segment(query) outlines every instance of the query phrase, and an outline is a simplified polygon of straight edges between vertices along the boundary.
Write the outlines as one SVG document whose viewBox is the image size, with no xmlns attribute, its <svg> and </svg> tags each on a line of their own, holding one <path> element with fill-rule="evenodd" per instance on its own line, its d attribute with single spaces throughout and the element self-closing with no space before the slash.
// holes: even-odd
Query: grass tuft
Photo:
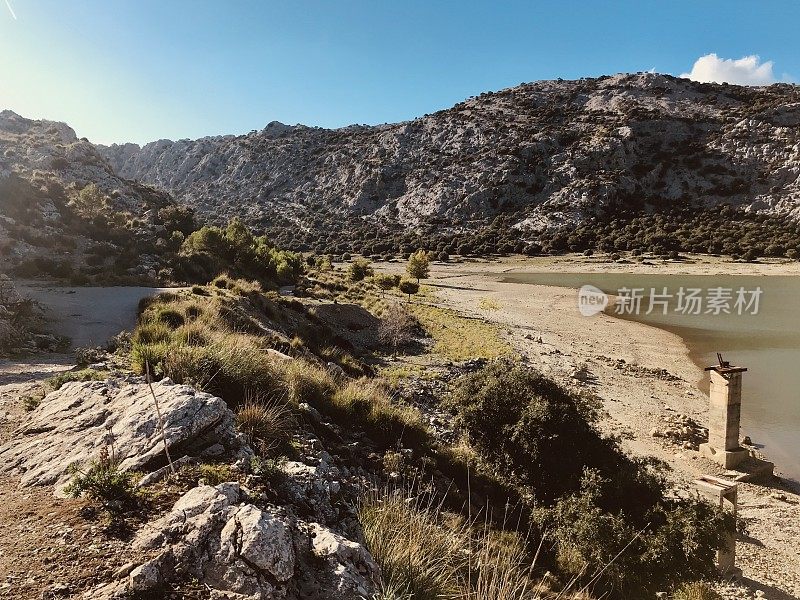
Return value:
<svg viewBox="0 0 800 600">
<path fill-rule="evenodd" d="M 83 369 L 81 370 L 64 372 L 47 379 L 45 383 L 47 389 L 53 391 L 57 390 L 67 383 L 74 382 L 99 381 L 107 378 L 109 374 L 91 369 Z"/>
<path fill-rule="evenodd" d="M 707 584 L 702 582 L 692 582 L 682 585 L 672 596 L 672 600 L 722 600 L 722 597 Z"/>
<path fill-rule="evenodd" d="M 284 403 L 273 401 L 251 400 L 245 402 L 237 411 L 236 419 L 238 427 L 247 437 L 251 445 L 257 449 L 260 454 L 267 455 L 276 449 L 288 443 L 294 424 L 293 414 L 288 406 Z"/>
<path fill-rule="evenodd" d="M 204 463 L 199 466 L 199 475 L 204 481 L 208 485 L 214 486 L 223 483 L 239 480 L 239 473 L 229 465 L 221 463 Z"/>
<path fill-rule="evenodd" d="M 374 440 L 388 442 L 388 446 L 394 441 L 411 446 L 421 446 L 428 441 L 429 433 L 418 411 L 408 406 L 393 403 L 383 387 L 373 380 L 363 378 L 348 382 L 334 394 L 330 401 L 329 409 L 339 420 L 356 420 Z"/>
</svg>

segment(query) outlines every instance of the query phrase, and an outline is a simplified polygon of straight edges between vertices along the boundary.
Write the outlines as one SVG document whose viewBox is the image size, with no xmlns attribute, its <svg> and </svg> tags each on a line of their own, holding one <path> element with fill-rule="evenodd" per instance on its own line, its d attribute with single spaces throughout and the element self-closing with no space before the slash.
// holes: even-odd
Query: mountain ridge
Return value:
<svg viewBox="0 0 800 600">
<path fill-rule="evenodd" d="M 582 249 L 578 244 L 550 245 L 547 240 L 564 232 L 643 215 L 716 211 L 727 205 L 752 218 L 764 215 L 796 222 L 800 216 L 800 86 L 785 84 L 757 87 L 699 83 L 659 74 L 639 73 L 570 80 L 541 81 L 474 96 L 449 108 L 405 122 L 372 126 L 358 124 L 336 129 L 272 122 L 247 134 L 102 146 L 79 140 L 66 124 L 27 120 L 5 110 L 0 122 L 0 168 L 28 179 L 60 179 L 73 188 L 95 180 L 117 207 L 140 215 L 148 209 L 135 199 L 153 194 L 191 206 L 204 221 L 221 224 L 237 216 L 284 247 L 321 252 L 404 252 L 417 246 L 477 252 Z M 16 131 L 26 127 L 33 132 L 28 138 Z M 25 152 L 14 155 L 24 139 Z"/>
<path fill-rule="evenodd" d="M 325 225 L 332 220 L 356 217 L 393 230 L 422 227 L 433 223 L 452 233 L 478 230 L 499 215 L 514 215 L 512 224 L 524 239 L 529 234 L 571 226 L 636 205 L 647 211 L 675 205 L 705 208 L 728 204 L 756 213 L 800 216 L 800 87 L 786 84 L 752 88 L 722 84 L 704 84 L 664 75 L 644 73 L 568 81 L 542 81 L 478 95 L 447 109 L 402 123 L 329 129 L 272 123 L 263 129 L 239 136 L 220 136 L 174 142 L 163 140 L 140 147 L 98 147 L 118 174 L 168 191 L 214 221 L 237 215 L 254 225 L 277 230 L 275 223 L 308 232 L 308 240 L 327 228 L 315 223 L 321 213 L 329 213 Z"/>
</svg>

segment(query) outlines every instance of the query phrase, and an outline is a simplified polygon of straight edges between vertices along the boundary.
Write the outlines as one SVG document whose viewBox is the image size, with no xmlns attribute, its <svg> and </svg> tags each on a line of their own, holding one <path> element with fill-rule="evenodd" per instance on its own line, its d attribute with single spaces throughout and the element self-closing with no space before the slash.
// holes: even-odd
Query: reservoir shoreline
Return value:
<svg viewBox="0 0 800 600">
<path fill-rule="evenodd" d="M 567 387 L 589 389 L 603 399 L 604 416 L 599 426 L 605 433 L 619 437 L 622 446 L 634 456 L 658 458 L 671 467 L 665 476 L 680 493 L 692 493 L 694 479 L 705 474 L 725 476 L 725 470 L 696 453 L 652 435 L 652 431 L 663 424 L 665 419 L 682 413 L 704 426 L 707 422 L 708 398 L 696 384 L 703 379 L 704 356 L 693 353 L 686 341 L 674 330 L 601 313 L 588 319 L 579 313 L 575 287 L 510 282 L 511 276 L 526 273 L 589 273 L 597 275 L 635 273 L 693 275 L 800 275 L 800 264 L 777 261 L 753 265 L 729 262 L 711 257 L 691 257 L 692 263 L 620 264 L 569 256 L 433 264 L 427 284 L 433 293 L 425 300 L 495 324 L 521 358 Z M 784 477 L 766 484 L 739 483 L 739 517 L 747 523 L 748 535 L 738 539 L 736 561 L 751 589 L 769 589 L 774 598 L 800 598 L 800 485 Z M 389 262 L 375 265 L 378 270 L 400 274 L 404 265 Z M 780 460 L 776 460 L 776 473 L 782 476 Z M 588 379 L 576 376 L 585 369 Z M 499 307 L 491 311 L 481 307 L 490 305 Z M 493 303 L 480 302 L 488 297 Z"/>
</svg>

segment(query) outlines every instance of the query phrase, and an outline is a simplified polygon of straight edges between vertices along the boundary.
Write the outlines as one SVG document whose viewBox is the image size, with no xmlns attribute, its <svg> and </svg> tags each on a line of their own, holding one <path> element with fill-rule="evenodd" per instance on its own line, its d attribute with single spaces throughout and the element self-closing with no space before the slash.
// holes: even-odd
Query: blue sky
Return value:
<svg viewBox="0 0 800 600">
<path fill-rule="evenodd" d="M 504 2 L 387 1 L 139 0 L 0 0 L 0 106 L 30 117 L 68 121 L 80 135 L 101 143 L 196 137 L 261 129 L 269 120 L 334 127 L 355 123 L 382 123 L 408 119 L 449 106 L 472 95 L 540 79 L 573 78 L 653 69 L 677 75 L 690 72 L 697 58 L 714 52 L 721 59 L 710 67 L 751 68 L 720 61 L 758 54 L 761 62 L 772 61 L 767 79 L 799 81 L 800 47 L 796 31 L 800 22 L 800 1 L 674 0 Z"/>
</svg>

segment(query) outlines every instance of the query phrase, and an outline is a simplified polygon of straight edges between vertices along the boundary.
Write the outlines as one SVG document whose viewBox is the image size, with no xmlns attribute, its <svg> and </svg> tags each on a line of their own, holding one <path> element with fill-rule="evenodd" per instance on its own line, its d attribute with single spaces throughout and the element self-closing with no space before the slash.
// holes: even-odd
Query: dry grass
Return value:
<svg viewBox="0 0 800 600">
<path fill-rule="evenodd" d="M 337 384 L 333 377 L 327 369 L 301 359 L 296 359 L 281 365 L 289 401 L 296 405 L 302 402 L 308 403 L 318 407 L 334 394 Z"/>
<path fill-rule="evenodd" d="M 171 341 L 173 331 L 169 326 L 162 322 L 144 322 L 137 327 L 132 337 L 133 344 L 145 344 L 147 345 Z"/>
<path fill-rule="evenodd" d="M 250 443 L 254 447 L 263 455 L 267 455 L 276 449 L 288 443 L 295 424 L 292 412 L 286 404 L 278 401 L 253 398 L 246 401 L 237 411 L 236 418 L 238 427 L 247 437 Z"/>
<path fill-rule="evenodd" d="M 379 382 L 363 378 L 358 380 L 352 380 L 336 391 L 330 400 L 329 410 L 341 420 L 348 420 L 358 422 L 373 439 L 386 445 L 399 441 L 404 445 L 417 446 L 426 444 L 430 435 L 418 411 L 411 407 L 394 403 Z"/>
<path fill-rule="evenodd" d="M 496 326 L 483 321 L 464 317 L 452 310 L 428 305 L 412 304 L 408 308 L 418 319 L 427 333 L 434 339 L 434 352 L 446 358 L 459 361 L 474 358 L 492 359 L 512 354 L 512 350 L 509 344 L 502 339 Z"/>
<path fill-rule="evenodd" d="M 174 345 L 168 348 L 162 361 L 164 375 L 179 383 L 188 383 L 220 396 L 233 406 L 239 406 L 250 394 L 259 393 L 280 397 L 285 389 L 281 366 L 259 345 L 258 341 L 241 334 L 230 334 L 225 336 L 216 336 L 214 341 L 206 346 Z"/>
<path fill-rule="evenodd" d="M 478 307 L 482 310 L 487 312 L 500 310 L 501 306 L 499 301 L 495 299 L 486 297 L 480 299 L 478 303 Z"/>
<path fill-rule="evenodd" d="M 405 466 L 405 460 L 403 454 L 389 449 L 383 456 L 383 465 L 385 473 L 403 473 Z"/>
<path fill-rule="evenodd" d="M 684 585 L 672 595 L 672 600 L 722 600 L 722 597 L 708 585 L 702 582 L 692 582 Z"/>
<path fill-rule="evenodd" d="M 237 279 L 226 273 L 218 276 L 210 283 L 210 286 L 218 290 L 229 290 L 234 293 L 240 295 L 263 292 L 263 287 L 259 282 L 242 279 Z"/>
<path fill-rule="evenodd" d="M 401 380 L 412 378 L 422 380 L 428 380 L 435 379 L 437 375 L 436 371 L 432 369 L 428 369 L 425 365 L 407 362 L 402 364 L 393 364 L 380 368 L 378 373 L 380 377 L 387 381 L 390 387 L 396 388 L 400 383 Z"/>
<path fill-rule="evenodd" d="M 388 492 L 367 497 L 360 506 L 359 515 L 367 547 L 382 569 L 384 583 L 396 596 L 412 598 L 416 600 L 437 600 L 445 598 L 458 598 L 462 583 L 463 574 L 468 567 L 468 557 L 464 550 L 464 530 L 447 530 L 436 521 L 441 516 L 438 507 L 421 506 L 399 492 Z"/>
<path fill-rule="evenodd" d="M 532 577 L 535 558 L 524 559 L 527 555 L 525 540 L 515 533 L 493 531 L 488 527 L 443 511 L 440 505 L 422 501 L 400 491 L 386 491 L 369 495 L 360 505 L 359 515 L 364 531 L 366 545 L 382 568 L 385 585 L 383 598 L 423 600 L 531 600 L 550 597 L 546 588 Z"/>
<path fill-rule="evenodd" d="M 174 382 L 190 384 L 221 397 L 234 408 L 240 407 L 252 435 L 260 426 L 256 421 L 269 416 L 255 414 L 259 409 L 246 401 L 256 395 L 275 399 L 283 404 L 297 405 L 305 401 L 343 424 L 360 429 L 387 447 L 400 443 L 417 447 L 428 442 L 428 432 L 418 412 L 413 408 L 394 403 L 381 385 L 369 380 L 342 382 L 321 364 L 301 358 L 282 360 L 267 352 L 274 342 L 262 332 L 268 331 L 249 314 L 250 305 L 238 301 L 232 294 L 250 293 L 239 290 L 245 285 L 220 277 L 208 297 L 195 293 L 156 298 L 143 306 L 139 324 L 133 338 L 131 353 L 132 368 L 143 374 L 148 363 L 156 374 L 170 377 Z M 322 359 L 344 364 L 349 372 L 362 371 L 350 356 L 333 347 L 320 350 Z"/>
</svg>

